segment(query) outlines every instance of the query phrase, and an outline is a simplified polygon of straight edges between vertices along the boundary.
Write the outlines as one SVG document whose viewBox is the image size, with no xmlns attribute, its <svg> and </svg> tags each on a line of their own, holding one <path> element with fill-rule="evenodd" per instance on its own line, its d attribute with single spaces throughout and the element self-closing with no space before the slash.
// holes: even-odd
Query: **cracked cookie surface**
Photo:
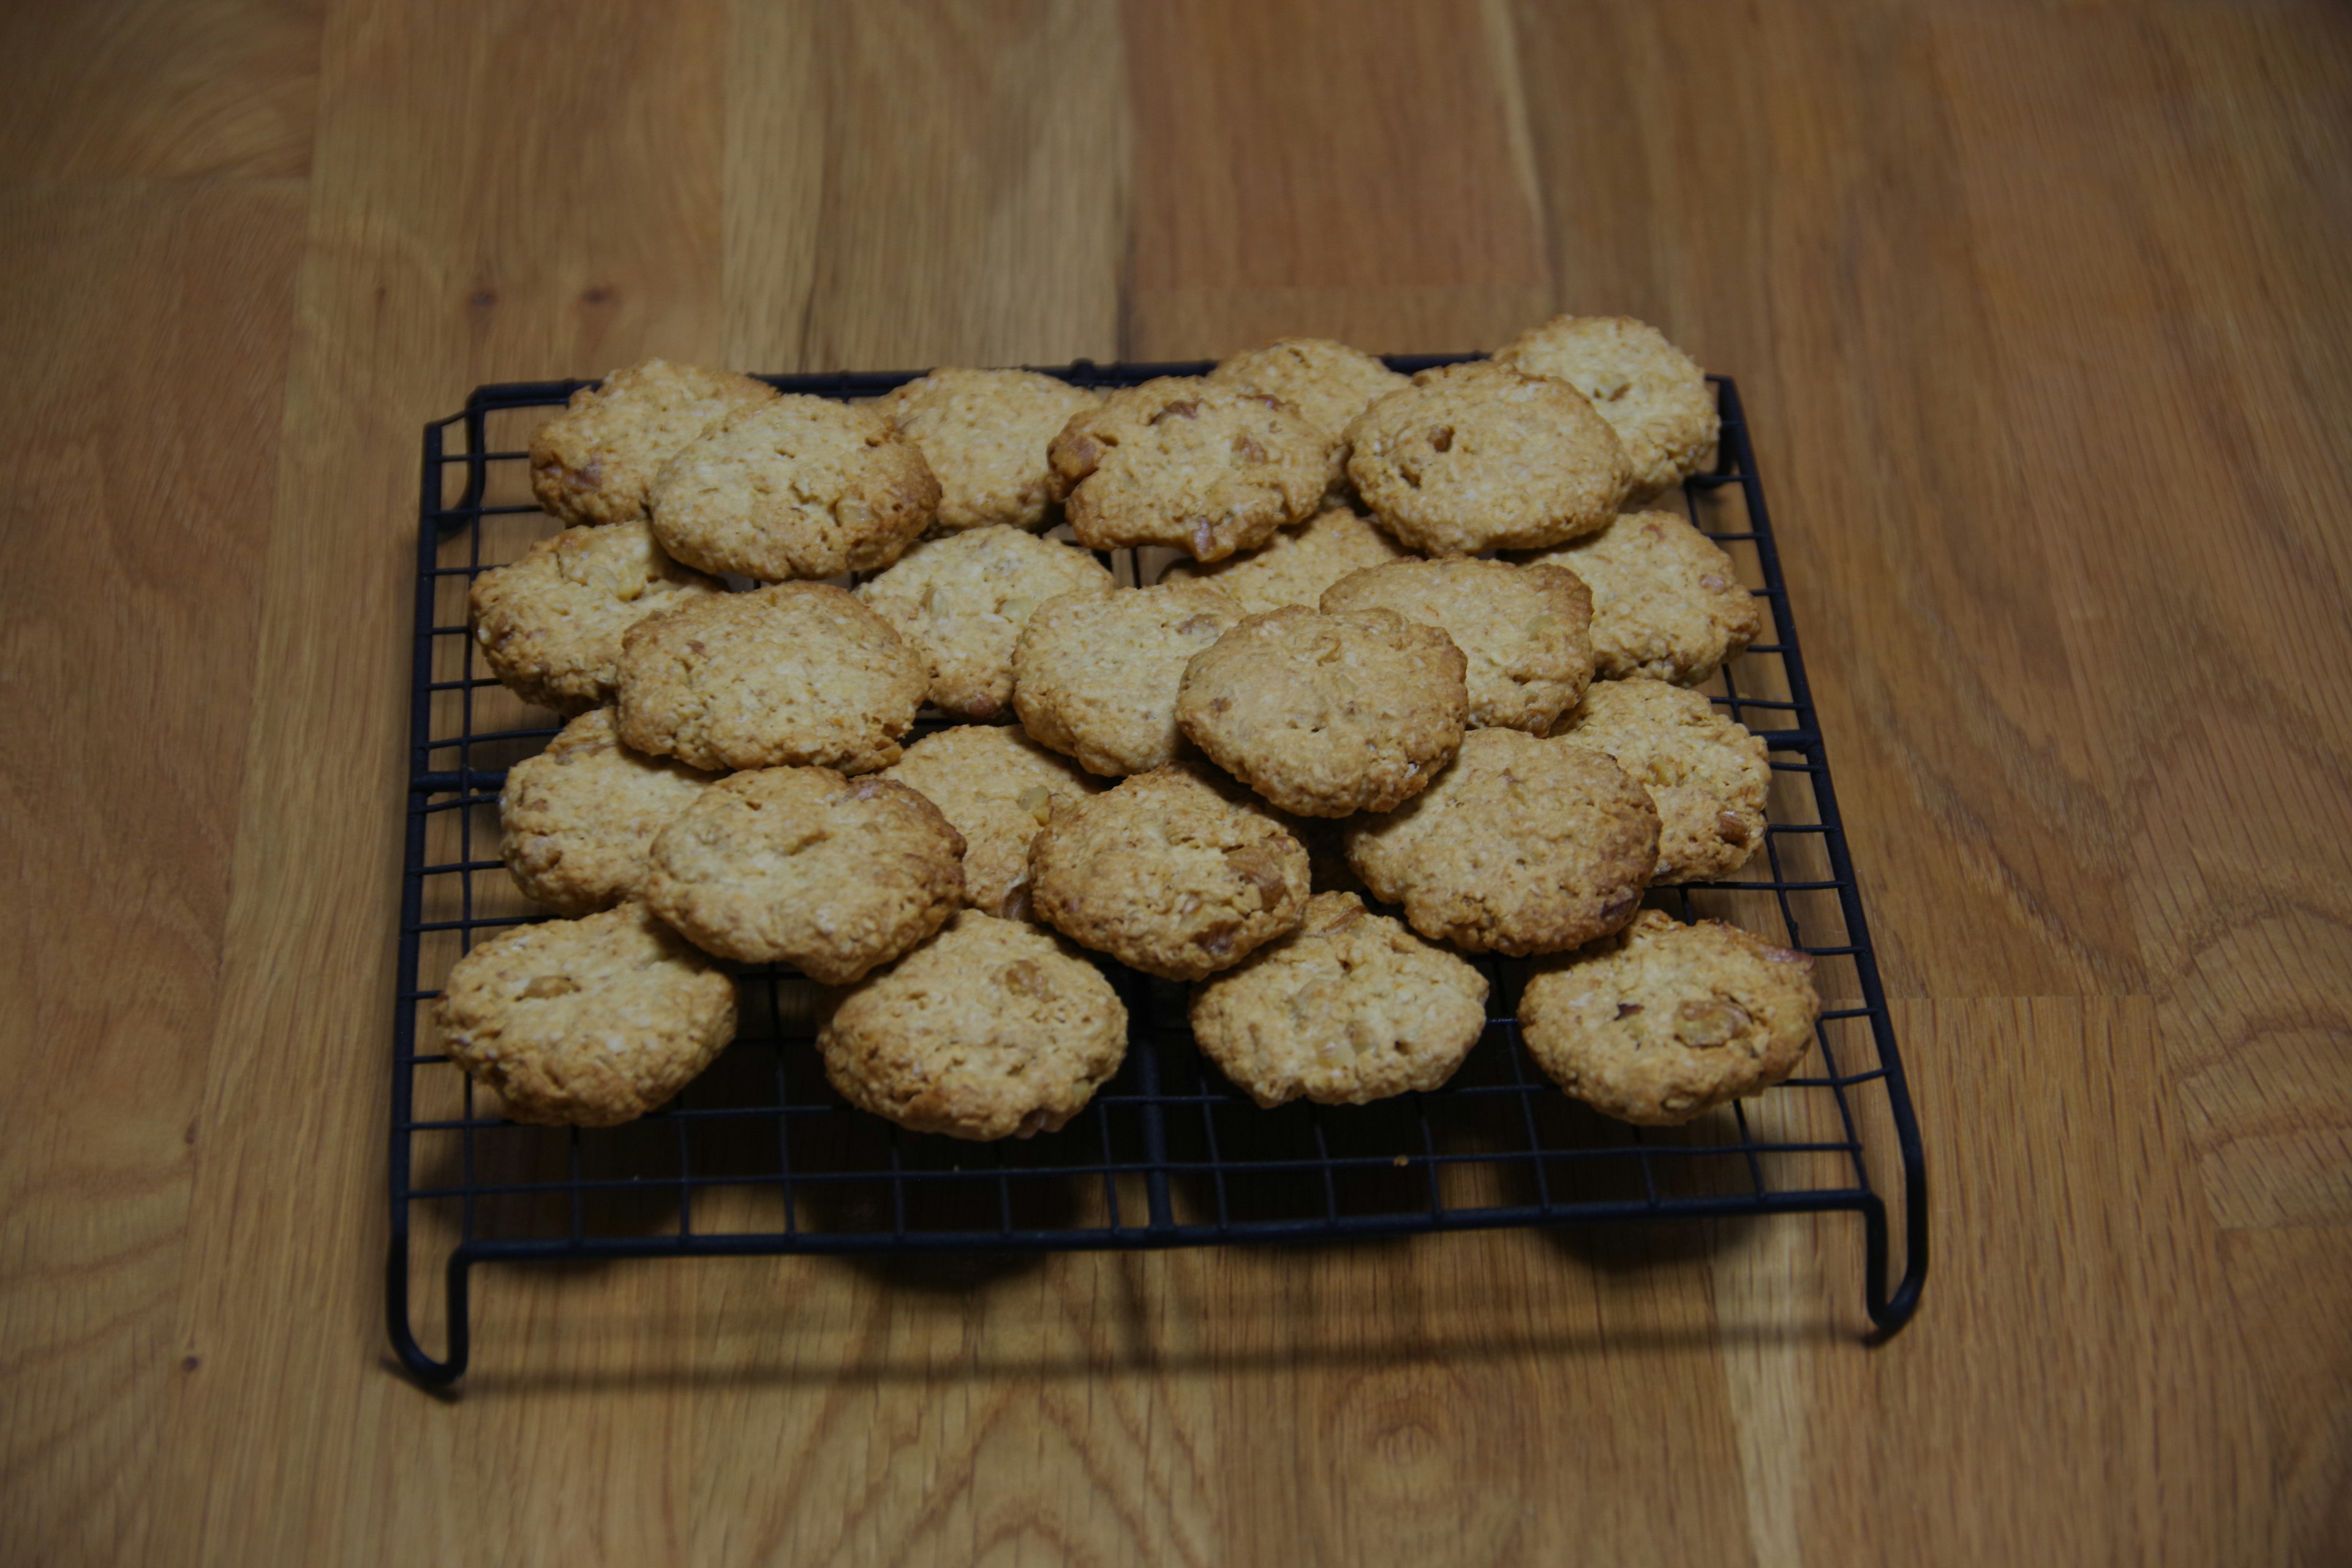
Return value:
<svg viewBox="0 0 2352 1568">
<path fill-rule="evenodd" d="M 943 367 L 886 394 L 873 405 L 921 450 L 942 491 L 931 528 L 944 533 L 999 524 L 1034 531 L 1055 521 L 1047 447 L 1071 417 L 1099 404 L 1101 395 L 1026 370 Z"/>
<path fill-rule="evenodd" d="M 1555 739 L 1602 752 L 1650 793 L 1662 824 L 1655 883 L 1674 883 L 1725 877 L 1746 864 L 1764 838 L 1766 803 L 1771 778 L 1765 742 L 1717 710 L 1704 695 L 1658 680 L 1638 679 L 1600 682 L 1588 692 L 1581 706 L 1555 732 Z"/>
<path fill-rule="evenodd" d="M 518 561 L 478 574 L 469 590 L 468 607 L 474 639 L 492 674 L 524 700 L 568 715 L 612 700 L 625 633 L 638 622 L 723 590 L 722 584 L 672 559 L 656 544 L 647 525 L 641 521 L 604 527 L 575 527 L 533 543 Z"/>
<path fill-rule="evenodd" d="M 581 916 L 640 895 L 653 837 L 713 783 L 713 776 L 670 759 L 644 756 L 620 744 L 611 709 L 597 709 L 575 718 L 539 753 L 509 768 L 499 798 L 502 859 L 525 895 L 563 915 Z"/>
<path fill-rule="evenodd" d="M 565 410 L 540 426 L 530 446 L 533 494 L 543 510 L 569 523 L 598 525 L 644 519 L 655 477 L 667 461 L 715 423 L 740 409 L 772 401 L 780 395 L 751 376 L 655 359 L 609 374 L 600 384 L 574 392 Z"/>
<path fill-rule="evenodd" d="M 1605 679 L 1654 678 L 1685 686 L 1700 685 L 1747 647 L 1760 628 L 1759 610 L 1727 554 L 1687 521 L 1673 513 L 1652 510 L 1623 514 L 1589 538 L 1521 559 L 1569 569 L 1584 581 L 1592 596 L 1591 638 L 1598 675 Z"/>
<path fill-rule="evenodd" d="M 882 776 L 908 785 L 931 801 L 962 837 L 965 898 L 971 906 L 1003 918 L 1030 920 L 1029 847 L 1059 800 L 1076 802 L 1106 787 L 1068 759 L 1036 743 L 1016 727 L 973 724 L 950 727 L 919 740 Z"/>
<path fill-rule="evenodd" d="M 1327 613 L 1381 607 L 1445 632 L 1465 658 L 1470 727 L 1507 726 L 1540 735 L 1582 696 L 1594 672 L 1589 633 L 1591 597 L 1584 584 L 1566 570 L 1469 558 L 1408 560 L 1360 572 L 1334 584 L 1322 598 Z"/>
<path fill-rule="evenodd" d="M 905 640 L 930 661 L 929 701 L 946 712 L 985 722 L 1010 709 L 1013 686 L 1013 651 L 1021 632 L 1039 605 L 1066 594 L 1112 592 L 1112 576 L 1090 553 L 1006 526 L 987 526 L 917 544 L 898 563 L 856 589 L 858 597 L 887 618 Z"/>
<path fill-rule="evenodd" d="M 1495 360 L 1531 374 L 1555 378 L 1576 387 L 1616 432 L 1626 451 L 1633 476 L 1633 497 L 1645 498 L 1677 485 L 1686 477 L 1713 468 L 1717 457 L 1720 418 L 1702 369 L 1651 326 L 1633 318 L 1562 316 L 1524 332 L 1494 354 Z"/>
</svg>

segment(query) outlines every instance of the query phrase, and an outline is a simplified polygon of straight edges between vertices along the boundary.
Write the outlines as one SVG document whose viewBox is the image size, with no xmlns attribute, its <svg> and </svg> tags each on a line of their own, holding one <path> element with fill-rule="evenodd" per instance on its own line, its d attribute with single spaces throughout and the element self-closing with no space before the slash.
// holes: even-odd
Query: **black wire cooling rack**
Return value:
<svg viewBox="0 0 2352 1568">
<path fill-rule="evenodd" d="M 507 766 L 541 748 L 557 723 L 504 691 L 478 662 L 465 620 L 470 579 L 557 528 L 530 497 L 527 437 L 582 382 L 488 385 L 425 431 L 407 823 L 391 1101 L 389 1330 L 401 1361 L 424 1384 L 456 1380 L 468 1363 L 468 1281 L 475 1264 L 755 1254 L 1097 1249 L 1307 1240 L 1584 1221 L 1691 1219 L 1838 1211 L 1860 1215 L 1865 1245 L 1864 1302 L 1882 1336 L 1913 1314 L 1927 1261 L 1921 1147 L 1801 661 L 1742 406 L 1731 380 L 1713 378 L 1723 420 L 1720 465 L 1685 486 L 1681 504 L 1732 556 L 1760 605 L 1765 632 L 1708 689 L 1715 701 L 1768 741 L 1775 773 L 1763 848 L 1738 880 L 1654 890 L 1650 902 L 1682 918 L 1723 917 L 1813 955 L 1825 1005 L 1815 1049 L 1796 1078 L 1677 1130 L 1639 1130 L 1595 1115 L 1550 1087 L 1519 1048 L 1514 1016 L 1527 965 L 1489 957 L 1490 1024 L 1462 1069 L 1444 1089 L 1361 1107 L 1257 1108 L 1199 1058 L 1186 1026 L 1184 988 L 1102 962 L 1129 1008 L 1132 1038 L 1123 1069 L 1060 1133 L 983 1146 L 908 1131 L 849 1108 L 830 1090 L 813 1047 L 817 992 L 788 970 L 743 969 L 740 1035 L 712 1068 L 664 1109 L 628 1126 L 590 1131 L 508 1122 L 435 1045 L 429 1008 L 452 963 L 482 934 L 538 918 L 498 860 L 497 800 Z M 869 397 L 911 378 L 910 373 L 767 377 L 782 391 Z M 1097 388 L 1206 370 L 1206 364 L 1097 366 L 1083 361 L 1052 374 Z M 1392 357 L 1404 372 L 1473 356 Z M 1113 563 L 1126 582 L 1152 567 L 1129 554 Z M 436 1304 L 427 1271 L 438 1258 L 445 1285 Z M 423 1349 L 437 1317 L 445 1353 Z"/>
</svg>

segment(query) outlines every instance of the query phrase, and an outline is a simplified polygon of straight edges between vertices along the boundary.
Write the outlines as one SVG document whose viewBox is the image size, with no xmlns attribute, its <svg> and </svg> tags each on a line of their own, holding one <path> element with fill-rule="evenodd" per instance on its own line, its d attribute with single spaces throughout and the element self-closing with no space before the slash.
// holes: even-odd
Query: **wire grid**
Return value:
<svg viewBox="0 0 2352 1568">
<path fill-rule="evenodd" d="M 1653 890 L 1648 902 L 1682 919 L 1721 917 L 1813 954 L 1824 1004 L 1814 1052 L 1787 1083 L 1677 1129 L 1636 1129 L 1594 1114 L 1554 1089 L 1521 1050 L 1514 1016 L 1528 963 L 1487 956 L 1489 1025 L 1460 1072 L 1442 1089 L 1360 1107 L 1257 1108 L 1198 1056 L 1186 1025 L 1185 989 L 1096 956 L 1129 1008 L 1131 1047 L 1122 1070 L 1064 1131 L 1025 1142 L 976 1144 L 912 1132 L 849 1108 L 827 1086 L 813 1043 L 819 992 L 788 969 L 738 968 L 742 1022 L 737 1043 L 666 1108 L 620 1129 L 551 1129 L 509 1123 L 436 1047 L 429 1007 L 452 963 L 484 934 L 539 918 L 499 861 L 496 805 L 507 765 L 539 750 L 559 723 L 505 691 L 478 659 L 464 614 L 470 580 L 559 527 L 530 498 L 527 435 L 583 382 L 491 385 L 425 431 L 411 772 L 394 1037 L 387 1310 L 396 1352 L 421 1382 L 448 1383 L 467 1366 L 468 1271 L 478 1262 L 750 1254 L 1089 1249 L 1318 1239 L 1567 1222 L 1853 1211 L 1864 1224 L 1866 1310 L 1883 1334 L 1914 1312 L 1927 1255 L 1920 1145 L 1807 687 L 1740 399 L 1728 378 L 1713 378 L 1724 423 L 1719 467 L 1685 485 L 1682 506 L 1732 557 L 1761 608 L 1764 632 L 1707 689 L 1714 702 L 1767 740 L 1774 775 L 1762 851 L 1735 880 Z M 784 391 L 867 397 L 912 378 L 908 373 L 766 378 Z M 1081 362 L 1051 373 L 1097 388 L 1206 370 L 1206 364 L 1101 366 Z M 1126 552 L 1111 563 L 1123 582 L 1152 581 L 1164 562 Z M 435 1300 L 411 1261 L 439 1256 L 445 1289 Z M 1406 372 L 1472 356 L 1391 357 Z M 419 1342 L 436 1316 L 446 1350 L 436 1359 Z"/>
</svg>

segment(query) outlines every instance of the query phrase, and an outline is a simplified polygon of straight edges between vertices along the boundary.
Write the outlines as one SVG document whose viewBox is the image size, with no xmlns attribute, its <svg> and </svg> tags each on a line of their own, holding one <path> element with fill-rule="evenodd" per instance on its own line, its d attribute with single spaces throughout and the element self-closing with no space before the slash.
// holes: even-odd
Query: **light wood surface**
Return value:
<svg viewBox="0 0 2352 1568">
<path fill-rule="evenodd" d="M 0 590 L 7 895 L 0 914 L 0 1562 L 17 1563 L 2342 1563 L 2352 1547 L 2352 16 L 2330 5 L 1890 5 L 1856 0 L 937 5 L 120 0 L 0 13 L 0 448 L 9 551 Z M 1466 1236 L 1370 1247 L 879 1268 L 804 1259 L 488 1273 L 478 1280 L 476 1370 L 446 1401 L 390 1371 L 380 1322 L 384 1125 L 417 427 L 481 381 L 596 373 L 652 353 L 772 371 L 1213 354 L 1280 330 L 1336 334 L 1385 352 L 1482 347 L 1559 308 L 1643 315 L 1744 387 L 1928 1143 L 1937 1258 L 1919 1321 L 1883 1347 L 1860 1342 L 1857 1237 L 1844 1218 L 1683 1232 Z"/>
</svg>

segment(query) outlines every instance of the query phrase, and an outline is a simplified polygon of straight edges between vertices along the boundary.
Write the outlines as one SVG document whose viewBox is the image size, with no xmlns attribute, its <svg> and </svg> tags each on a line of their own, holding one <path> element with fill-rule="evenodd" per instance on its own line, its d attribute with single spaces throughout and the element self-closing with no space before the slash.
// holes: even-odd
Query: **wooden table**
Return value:
<svg viewBox="0 0 2352 1568">
<path fill-rule="evenodd" d="M 2352 17 L 2327 5 L 1435 4 L 593 5 L 130 1 L 11 8 L 0 27 L 0 452 L 6 454 L 5 977 L 0 1001 L 0 1562 L 783 1563 L 2344 1562 L 2352 1545 Z M 481 381 L 595 373 L 653 353 L 769 370 L 1210 355 L 1287 330 L 1398 352 L 1485 346 L 1561 308 L 1642 315 L 1744 386 L 1928 1141 L 1937 1257 L 1918 1321 L 1882 1348 L 1862 1343 L 1853 1226 L 1842 1218 L 1685 1232 L 1452 1237 L 1355 1251 L 1096 1257 L 907 1270 L 798 1259 L 495 1274 L 477 1293 L 477 1370 L 446 1402 L 390 1371 L 380 1317 L 387 1042 L 417 426 Z"/>
</svg>

